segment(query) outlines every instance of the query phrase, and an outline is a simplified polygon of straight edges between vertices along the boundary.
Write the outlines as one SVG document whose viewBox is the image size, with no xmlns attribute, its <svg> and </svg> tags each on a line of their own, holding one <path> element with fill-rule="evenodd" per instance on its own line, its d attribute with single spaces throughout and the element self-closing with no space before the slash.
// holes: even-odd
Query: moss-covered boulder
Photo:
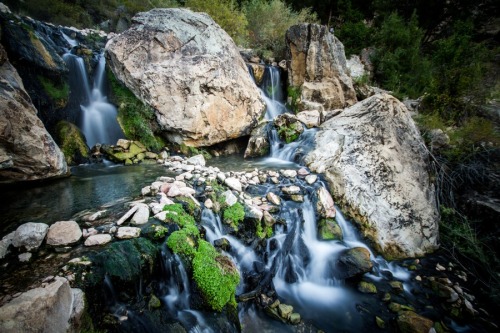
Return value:
<svg viewBox="0 0 500 333">
<path fill-rule="evenodd" d="M 370 252 L 365 248 L 360 247 L 356 247 L 343 251 L 340 255 L 337 264 L 339 278 L 340 277 L 344 279 L 355 278 L 360 276 L 372 270 L 373 264 L 370 259 Z"/>
<path fill-rule="evenodd" d="M 412 311 L 403 311 L 398 314 L 397 320 L 397 325 L 401 333 L 414 333 L 429 332 L 433 325 L 433 321 L 429 319 L 419 315 Z"/>
<path fill-rule="evenodd" d="M 143 238 L 134 239 L 111 243 L 101 252 L 95 253 L 90 256 L 92 263 L 93 261 L 92 273 L 88 281 L 92 284 L 96 284 L 101 283 L 106 275 L 113 279 L 123 282 L 132 282 L 140 278 L 141 275 L 151 273 L 156 259 L 159 252 L 157 247 L 147 239 Z"/>
<path fill-rule="evenodd" d="M 235 305 L 235 297 L 236 288 L 240 282 L 240 278 L 238 270 L 230 258 L 217 252 L 215 248 L 208 242 L 201 240 L 193 260 L 193 276 L 207 304 L 215 311 L 220 311 L 228 304 Z"/>
<path fill-rule="evenodd" d="M 65 159 L 68 165 L 75 165 L 88 162 L 90 154 L 89 148 L 86 144 L 86 140 L 83 134 L 77 126 L 69 122 L 65 121 L 60 121 L 56 127 L 56 140 L 65 157 Z"/>
<path fill-rule="evenodd" d="M 192 225 L 188 225 L 181 229 L 172 233 L 168 238 L 167 245 L 174 253 L 179 255 L 184 258 L 191 259 L 193 258 L 196 252 L 197 242 L 199 238 L 199 231 L 196 226 Z"/>
<path fill-rule="evenodd" d="M 377 289 L 375 285 L 372 283 L 364 281 L 361 281 L 358 285 L 358 290 L 363 293 L 368 293 L 375 294 L 377 293 Z"/>
<path fill-rule="evenodd" d="M 318 223 L 317 227 L 318 229 L 318 238 L 321 240 L 342 240 L 343 236 L 342 231 L 340 227 L 335 219 L 321 219 Z"/>
<path fill-rule="evenodd" d="M 274 121 L 274 125 L 277 129 L 280 139 L 288 143 L 292 142 L 298 139 L 300 135 L 304 131 L 304 127 L 295 115 L 285 113 L 278 116 Z"/>
</svg>

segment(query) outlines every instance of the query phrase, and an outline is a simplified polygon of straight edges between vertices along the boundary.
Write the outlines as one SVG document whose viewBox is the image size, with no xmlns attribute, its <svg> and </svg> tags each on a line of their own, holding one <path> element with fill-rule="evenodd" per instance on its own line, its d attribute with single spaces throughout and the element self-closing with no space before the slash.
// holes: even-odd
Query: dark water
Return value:
<svg viewBox="0 0 500 333">
<path fill-rule="evenodd" d="M 134 197 L 140 195 L 141 188 L 148 185 L 158 177 L 164 175 L 171 174 L 165 167 L 160 165 L 112 166 L 96 165 L 84 165 L 72 168 L 72 173 L 71 177 L 30 186 L 0 187 L 0 214 L 1 218 L 0 227 L 0 236 L 12 231 L 19 225 L 25 222 L 42 222 L 50 224 L 57 221 L 70 219 L 73 215 L 84 210 L 97 208 L 101 206 L 126 197 Z"/>
</svg>

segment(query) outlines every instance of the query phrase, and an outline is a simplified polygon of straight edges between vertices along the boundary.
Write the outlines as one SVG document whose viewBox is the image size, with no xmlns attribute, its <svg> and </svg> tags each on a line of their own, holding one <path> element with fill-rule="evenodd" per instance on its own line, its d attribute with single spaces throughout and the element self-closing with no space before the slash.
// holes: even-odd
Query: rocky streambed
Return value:
<svg viewBox="0 0 500 333">
<path fill-rule="evenodd" d="M 218 167 L 207 166 L 202 155 L 189 158 L 178 156 L 166 157 L 157 179 L 141 189 L 141 196 L 72 215 L 72 220 L 51 223 L 25 223 L 1 240 L 3 274 L 1 294 L 0 324 L 4 332 L 28 331 L 33 327 L 45 331 L 103 329 L 116 332 L 205 331 L 240 331 L 326 332 L 343 331 L 356 332 L 370 330 L 411 332 L 488 331 L 496 328 L 486 311 L 479 305 L 470 289 L 470 277 L 459 267 L 438 255 L 391 263 L 374 253 L 336 207 L 322 178 L 305 168 L 274 170 L 221 171 Z M 53 308 L 69 310 L 56 312 Z"/>
</svg>

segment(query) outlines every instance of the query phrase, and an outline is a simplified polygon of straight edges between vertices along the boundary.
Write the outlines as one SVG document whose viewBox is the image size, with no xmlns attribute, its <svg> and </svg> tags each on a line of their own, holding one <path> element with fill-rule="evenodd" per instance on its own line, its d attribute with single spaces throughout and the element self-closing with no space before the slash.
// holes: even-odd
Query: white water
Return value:
<svg viewBox="0 0 500 333">
<path fill-rule="evenodd" d="M 81 114 L 79 126 L 85 136 L 88 146 L 91 147 L 98 143 L 105 144 L 115 144 L 118 139 L 125 137 L 117 121 L 117 111 L 114 105 L 110 104 L 104 94 L 105 59 L 104 54 L 100 55 L 97 67 L 94 74 L 94 78 L 92 86 L 90 85 L 84 60 L 82 58 L 72 54 L 68 51 L 63 57 L 70 71 L 71 89 L 71 98 L 79 103 Z M 63 36 L 72 47 L 78 46 L 78 43 L 63 33 Z"/>
</svg>

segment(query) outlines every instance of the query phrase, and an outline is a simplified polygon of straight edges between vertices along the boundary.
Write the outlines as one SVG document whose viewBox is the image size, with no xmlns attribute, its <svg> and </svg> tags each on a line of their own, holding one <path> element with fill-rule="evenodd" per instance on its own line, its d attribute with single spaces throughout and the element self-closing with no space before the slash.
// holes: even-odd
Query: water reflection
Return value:
<svg viewBox="0 0 500 333">
<path fill-rule="evenodd" d="M 13 187 L 4 187 L 0 189 L 0 214 L 2 218 L 0 225 L 0 235 L 6 234 L 22 223 L 31 221 L 51 224 L 56 221 L 70 219 L 75 213 L 88 209 L 94 209 L 109 202 L 125 197 L 132 197 L 140 195 L 141 187 L 148 185 L 158 177 L 169 173 L 167 169 L 160 165 L 114 166 L 108 167 L 96 164 L 80 166 L 72 168 L 72 177 L 33 185 L 17 185 Z"/>
</svg>

